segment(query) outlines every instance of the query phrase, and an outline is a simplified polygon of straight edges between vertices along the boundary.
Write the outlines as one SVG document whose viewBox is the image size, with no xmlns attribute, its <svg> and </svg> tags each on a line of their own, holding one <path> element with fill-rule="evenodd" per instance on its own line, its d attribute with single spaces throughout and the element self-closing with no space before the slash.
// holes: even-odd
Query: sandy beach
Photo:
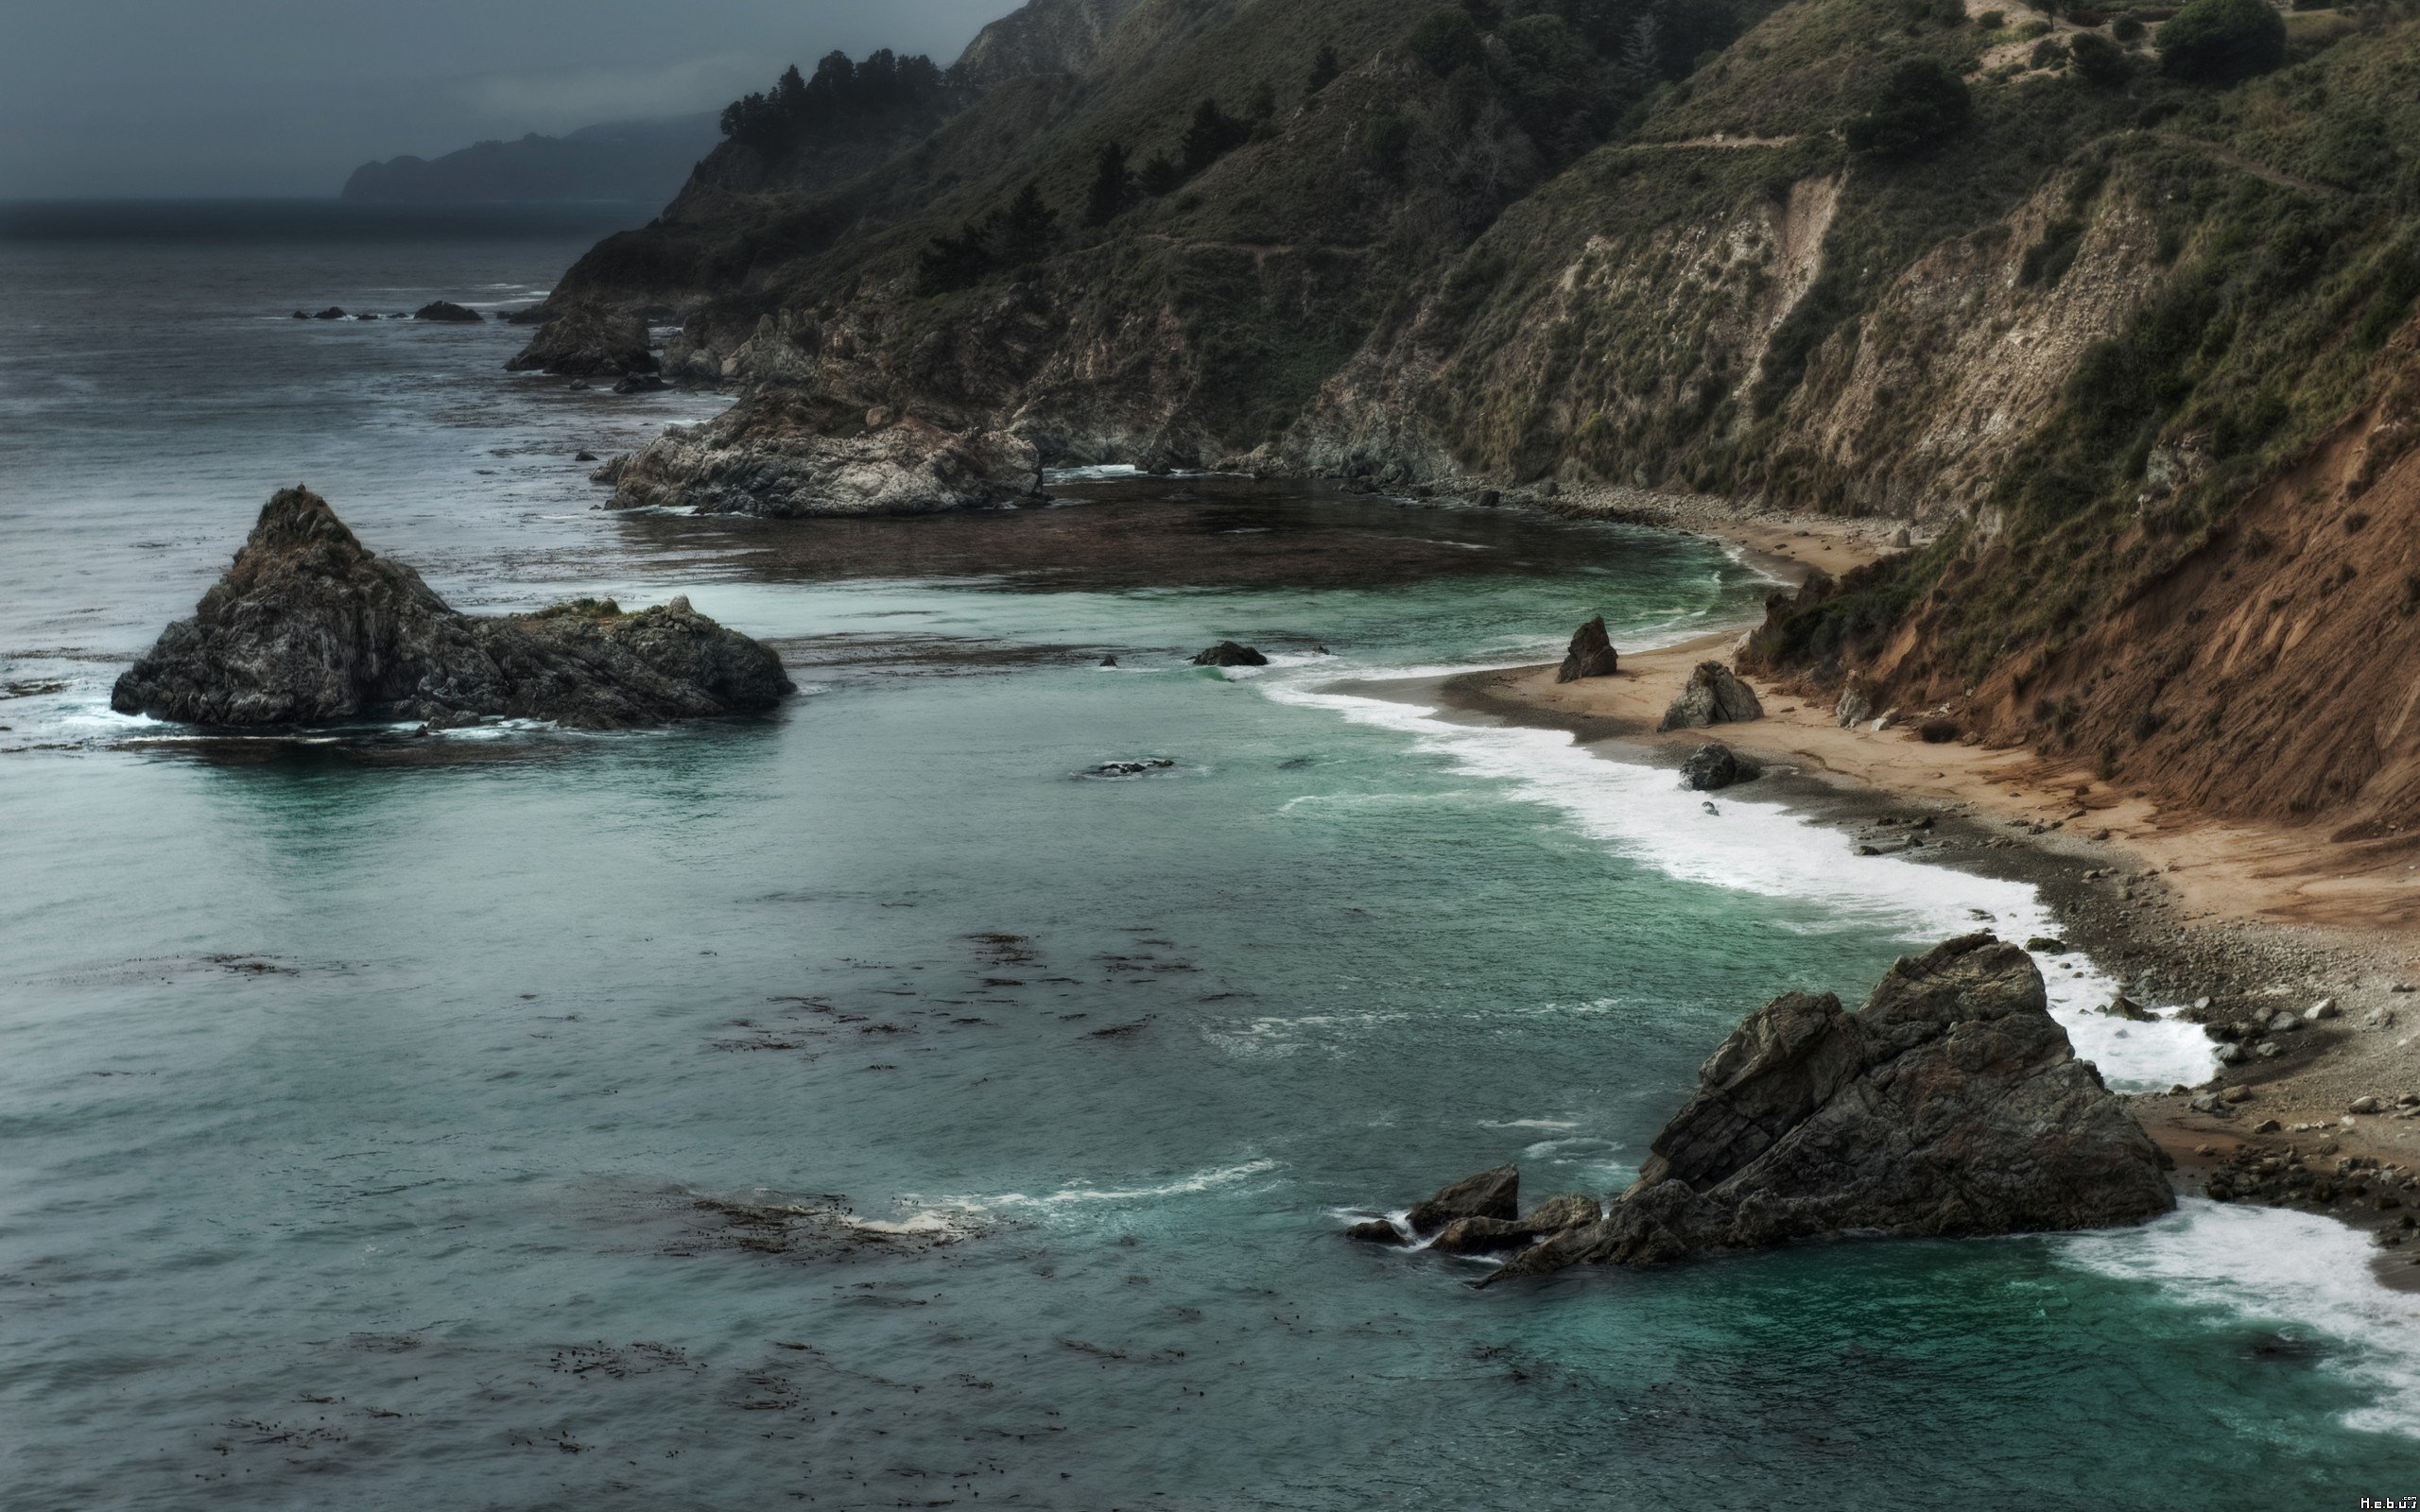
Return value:
<svg viewBox="0 0 2420 1512">
<path fill-rule="evenodd" d="M 2300 1207 L 2380 1231 L 2379 1272 L 2396 1285 L 2420 1290 L 2420 1235 L 2406 1248 L 2407 1202 L 2420 1208 L 2420 1108 L 2397 1108 L 2420 1085 L 2420 888 L 2410 860 L 2305 831 L 2179 811 L 2027 749 L 1923 741 L 1920 710 L 1897 710 L 1886 728 L 1840 726 L 1829 704 L 1752 678 L 1767 717 L 1748 723 L 1658 733 L 1661 716 L 1699 662 L 1728 659 L 1744 625 L 1670 646 L 1623 653 L 1618 674 L 1558 684 L 1553 664 L 1357 686 L 1355 692 L 1436 705 L 1464 716 L 1569 731 L 1582 744 L 1676 768 L 1695 747 L 1716 739 L 1767 768 L 1754 790 L 1851 830 L 1875 850 L 2034 882 L 2072 937 L 2128 983 L 2152 974 L 2167 1000 L 2207 1024 L 2265 1021 L 2333 1002 L 2334 1013 L 2267 1037 L 2274 1056 L 2248 1055 L 2206 1086 L 2137 1098 L 2138 1114 L 2177 1163 L 2183 1191 L 2235 1193 L 2239 1199 Z M 1811 567 L 1837 575 L 1880 554 L 1885 539 L 1865 523 L 1723 518 L 1715 507 L 1675 508 L 1640 512 L 1724 541 L 1784 581 L 1802 580 Z M 2210 1090 L 2237 1099 L 2219 1114 L 2189 1106 Z M 2363 1098 L 2377 1098 L 2378 1113 L 2350 1112 Z"/>
</svg>

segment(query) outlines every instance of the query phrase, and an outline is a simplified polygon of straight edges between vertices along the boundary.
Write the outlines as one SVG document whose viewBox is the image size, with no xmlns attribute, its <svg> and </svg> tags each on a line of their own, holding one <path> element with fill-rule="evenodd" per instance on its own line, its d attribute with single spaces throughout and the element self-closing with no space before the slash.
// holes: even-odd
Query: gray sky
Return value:
<svg viewBox="0 0 2420 1512">
<path fill-rule="evenodd" d="M 885 45 L 950 61 L 977 28 L 1021 0 L 0 0 L 0 197 L 331 195 L 359 163 L 407 153 L 433 156 L 484 139 L 717 108 L 741 91 L 765 88 L 783 66 L 840 47 L 856 55 Z"/>
</svg>

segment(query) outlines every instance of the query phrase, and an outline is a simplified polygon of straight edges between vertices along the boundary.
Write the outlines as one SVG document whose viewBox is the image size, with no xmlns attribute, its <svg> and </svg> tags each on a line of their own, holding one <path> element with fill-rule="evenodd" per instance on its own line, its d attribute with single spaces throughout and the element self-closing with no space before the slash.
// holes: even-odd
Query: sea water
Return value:
<svg viewBox="0 0 2420 1512">
<path fill-rule="evenodd" d="M 343 238 L 285 232 L 95 231 L 0 243 L 0 1503 L 11 1507 L 1396 1506 L 2329 1507 L 2420 1489 L 2420 1349 L 2412 1305 L 2371 1278 L 2359 1236 L 2321 1219 L 2200 1203 L 2136 1231 L 1970 1243 L 1852 1243 L 1477 1292 L 1479 1263 L 1346 1244 L 1340 1228 L 1478 1168 L 1517 1160 L 1527 1194 L 1617 1191 L 1737 1019 L 1793 987 L 1860 995 L 1893 958 L 1974 927 L 2025 938 L 2049 923 L 2025 885 L 1873 856 L 1750 788 L 1706 799 L 1561 734 L 1477 722 L 1371 688 L 1383 676 L 1544 660 L 1592 612 L 1628 647 L 1744 621 L 1769 584 L 1713 544 L 1676 535 L 1209 478 L 1071 481 L 1057 507 L 904 522 L 770 523 L 601 513 L 583 461 L 716 410 L 716 395 L 613 396 L 501 371 L 517 331 L 290 319 L 293 307 L 513 306 L 542 293 L 585 238 L 558 224 Z M 599 737 L 525 728 L 223 742 L 107 711 L 111 679 L 219 573 L 270 490 L 301 481 L 464 609 L 524 610 L 573 593 L 694 603 L 781 648 L 803 692 L 774 717 Z M 2046 961 L 2065 1022 L 2115 1084 L 2163 1086 L 2207 1071 L 2193 1033 L 2089 1013 L 2112 984 L 2074 955 Z M 1265 671 L 1195 669 L 1190 652 L 1230 636 L 1272 653 Z"/>
</svg>

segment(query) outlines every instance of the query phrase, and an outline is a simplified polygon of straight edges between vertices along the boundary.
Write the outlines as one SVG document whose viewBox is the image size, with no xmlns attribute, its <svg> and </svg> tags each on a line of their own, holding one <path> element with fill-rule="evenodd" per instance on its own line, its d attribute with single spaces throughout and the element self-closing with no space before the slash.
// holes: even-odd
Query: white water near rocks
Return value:
<svg viewBox="0 0 2420 1512">
<path fill-rule="evenodd" d="M 2420 1370 L 2409 1301 L 2376 1285 L 2353 1235 L 2313 1218 L 2199 1204 L 2138 1231 L 1968 1244 L 1861 1243 L 1474 1294 L 1469 1263 L 1343 1245 L 1339 1214 L 1398 1208 L 1445 1177 L 1517 1158 L 1530 1194 L 1618 1185 L 1738 1015 L 1789 987 L 1859 995 L 1894 955 L 1972 927 L 2041 932 L 2040 903 L 2019 885 L 1876 856 L 1744 789 L 1703 806 L 1661 773 L 1543 735 L 1335 691 L 1340 679 L 1539 659 L 1593 611 L 1632 645 L 1750 613 L 1763 585 L 1706 543 L 1638 530 L 1374 503 L 1204 479 L 1105 478 L 1063 509 L 838 526 L 607 516 L 573 457 L 710 411 L 711 397 L 578 395 L 498 371 L 511 334 L 292 323 L 289 306 L 539 288 L 577 248 L 554 243 L 9 246 L 0 329 L 0 1472 L 13 1501 L 43 1507 L 893 1505 L 1470 1506 L 1618 1494 L 1624 1504 L 2329 1507 L 2420 1479 Z M 522 609 L 575 593 L 670 596 L 779 644 L 806 693 L 774 719 L 596 738 L 528 728 L 222 743 L 109 714 L 108 682 L 215 575 L 270 488 L 302 480 L 464 609 Z M 2082 1012 L 2111 988 L 2084 959 L 2045 961 L 2072 1037 L 2115 1079 L 2158 1084 L 2206 1063 L 2189 1035 Z M 1272 652 L 1268 672 L 1231 679 L 1184 659 L 1229 635 Z M 1173 759 L 1133 779 L 1087 778 L 1104 761 Z"/>
</svg>

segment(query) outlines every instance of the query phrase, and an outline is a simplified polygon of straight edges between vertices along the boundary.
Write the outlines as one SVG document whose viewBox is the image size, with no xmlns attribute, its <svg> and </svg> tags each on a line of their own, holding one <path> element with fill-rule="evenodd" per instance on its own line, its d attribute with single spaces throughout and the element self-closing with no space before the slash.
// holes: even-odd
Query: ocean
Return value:
<svg viewBox="0 0 2420 1512">
<path fill-rule="evenodd" d="M 2420 1490 L 2420 1306 L 2371 1279 L 2361 1238 L 2321 1218 L 2198 1202 L 2138 1231 L 1962 1243 L 1861 1242 L 1478 1292 L 1479 1263 L 1346 1244 L 1344 1224 L 1509 1160 L 1530 1194 L 1617 1191 L 1731 1025 L 1785 988 L 1862 994 L 1893 958 L 1969 929 L 2050 933 L 2030 886 L 1877 855 L 1745 788 L 1708 805 L 1661 769 L 1386 696 L 1375 680 L 1551 659 L 1590 613 L 1634 647 L 1749 620 L 1771 584 L 1714 543 L 1668 533 L 1214 477 L 1065 476 L 1055 506 L 924 521 L 774 522 L 602 513 L 588 462 L 726 404 L 716 394 L 614 395 L 503 370 L 516 329 L 291 319 L 293 309 L 513 308 L 536 299 L 605 224 L 494 215 L 478 225 L 262 206 L 0 216 L 0 1502 L 12 1508 L 647 1508 L 736 1505 L 1272 1508 L 1619 1506 L 2333 1508 Z M 210 584 L 273 489 L 300 482 L 464 610 L 674 595 L 780 647 L 803 693 L 775 717 L 611 736 L 493 725 L 445 736 L 216 740 L 108 711 L 113 677 Z M 2115 984 L 2075 954 L 2046 960 L 2064 1021 L 2115 1085 L 2160 1088 L 2209 1066 L 2198 1031 L 2090 1014 Z M 1184 660 L 1222 637 L 1269 650 L 1270 669 L 1220 673 Z"/>
</svg>

